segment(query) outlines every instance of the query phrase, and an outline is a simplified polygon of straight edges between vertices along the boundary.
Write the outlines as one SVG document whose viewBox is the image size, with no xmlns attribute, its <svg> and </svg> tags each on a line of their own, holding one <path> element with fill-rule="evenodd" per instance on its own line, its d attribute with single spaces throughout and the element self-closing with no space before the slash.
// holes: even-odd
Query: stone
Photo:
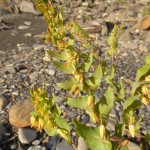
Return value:
<svg viewBox="0 0 150 150">
<path fill-rule="evenodd" d="M 79 137 L 78 140 L 78 145 L 77 149 L 80 150 L 89 150 L 89 149 L 85 142 L 84 143 L 84 139 L 81 137 Z"/>
<path fill-rule="evenodd" d="M 84 114 L 81 118 L 83 119 L 82 123 L 84 124 L 88 122 L 89 121 L 89 117 L 88 117 L 85 115 Z"/>
<path fill-rule="evenodd" d="M 57 103 L 61 103 L 65 100 L 64 99 L 58 96 L 55 96 L 55 99 Z"/>
<path fill-rule="evenodd" d="M 38 72 L 34 72 L 29 75 L 29 76 L 32 81 L 36 80 L 39 74 Z"/>
<path fill-rule="evenodd" d="M 101 31 L 102 27 L 98 21 L 97 20 L 95 21 L 91 21 L 88 23 L 82 23 L 80 22 L 78 23 L 80 27 L 81 25 L 81 29 L 82 27 L 86 32 L 91 33 L 99 33 Z"/>
<path fill-rule="evenodd" d="M 133 49 L 137 49 L 138 48 L 138 44 L 136 43 L 122 43 L 122 46 L 126 48 Z"/>
<path fill-rule="evenodd" d="M 10 12 L 4 9 L 0 8 L 0 15 L 5 15 L 10 14 Z"/>
<path fill-rule="evenodd" d="M 26 25 L 21 25 L 17 28 L 20 29 L 28 29 L 30 27 Z"/>
<path fill-rule="evenodd" d="M 20 11 L 23 12 L 32 13 L 36 15 L 40 15 L 44 13 L 38 10 L 34 7 L 34 3 L 30 1 L 22 1 L 19 6 L 20 6 Z"/>
<path fill-rule="evenodd" d="M 30 122 L 30 111 L 31 113 L 34 109 L 34 106 L 31 100 L 26 100 L 24 101 L 20 101 L 13 105 L 10 110 L 9 113 L 9 121 L 11 124 L 12 125 L 16 127 L 25 127 L 29 126 Z"/>
<path fill-rule="evenodd" d="M 43 50 L 46 45 L 44 44 L 34 44 L 33 46 L 34 50 Z"/>
<path fill-rule="evenodd" d="M 67 141 L 63 140 L 62 141 L 62 142 L 57 145 L 56 150 L 74 150 L 74 149 L 71 144 L 68 144 L 66 147 Z"/>
<path fill-rule="evenodd" d="M 7 130 L 1 123 L 0 126 L 0 142 L 5 134 L 6 132 L 7 134 Z"/>
<path fill-rule="evenodd" d="M 46 72 L 50 75 L 55 75 L 56 71 L 54 68 L 48 68 L 50 69 L 46 69 Z"/>
<path fill-rule="evenodd" d="M 139 48 L 140 51 L 143 52 L 148 52 L 149 50 L 149 48 L 143 45 L 140 45 Z"/>
<path fill-rule="evenodd" d="M 102 29 L 101 32 L 102 36 L 108 35 L 108 29 L 106 25 L 102 25 Z"/>
<path fill-rule="evenodd" d="M 68 117 L 73 118 L 77 116 L 77 113 L 73 112 L 75 111 L 72 111 L 68 112 Z"/>
<path fill-rule="evenodd" d="M 23 35 L 26 37 L 32 37 L 32 33 L 27 33 Z"/>
<path fill-rule="evenodd" d="M 2 72 L 2 74 L 11 73 L 11 74 L 15 74 L 18 70 L 18 68 L 13 66 L 6 66 Z"/>
<path fill-rule="evenodd" d="M 53 138 L 52 136 L 46 144 L 46 147 L 50 149 L 51 150 L 55 150 L 56 146 L 57 142 L 56 144 L 57 137 L 55 135 Z"/>
<path fill-rule="evenodd" d="M 39 145 L 40 144 L 40 140 L 36 140 L 32 142 L 32 145 Z"/>
<path fill-rule="evenodd" d="M 0 94 L 0 110 L 3 110 L 5 108 L 9 101 L 7 100 L 5 96 Z"/>
<path fill-rule="evenodd" d="M 109 119 L 108 122 L 107 126 L 106 127 L 106 128 L 109 132 L 114 131 L 115 131 L 115 122 Z"/>
<path fill-rule="evenodd" d="M 36 146 L 32 146 L 27 149 L 28 150 L 47 150 L 47 148 L 43 146 L 37 145 Z"/>
<path fill-rule="evenodd" d="M 130 141 L 129 141 L 127 145 L 129 150 L 142 150 L 139 145 L 136 144 Z"/>
<path fill-rule="evenodd" d="M 134 39 L 132 35 L 129 31 L 127 31 L 123 33 L 119 36 L 119 40 L 126 42 L 126 41 L 130 41 Z"/>
<path fill-rule="evenodd" d="M 132 29 L 133 30 L 137 29 L 144 30 L 149 28 L 150 26 L 150 15 L 149 15 L 147 16 L 146 16 L 140 19 L 137 23 Z"/>
<path fill-rule="evenodd" d="M 37 138 L 37 131 L 36 133 L 33 129 L 29 128 L 19 128 L 18 133 L 18 137 L 21 143 L 24 144 L 29 144 Z"/>
</svg>

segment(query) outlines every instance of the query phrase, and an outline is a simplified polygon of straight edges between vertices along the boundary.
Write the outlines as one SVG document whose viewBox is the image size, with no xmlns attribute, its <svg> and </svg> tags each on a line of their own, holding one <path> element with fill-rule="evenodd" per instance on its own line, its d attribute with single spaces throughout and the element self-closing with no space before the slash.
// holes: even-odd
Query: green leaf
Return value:
<svg viewBox="0 0 150 150">
<path fill-rule="evenodd" d="M 83 124 L 82 124 L 75 120 L 73 120 L 73 124 L 76 126 L 76 130 L 80 137 L 81 136 L 85 141 L 85 142 L 90 149 L 93 150 L 112 150 L 112 145 L 110 141 L 109 140 L 105 140 L 107 141 L 101 139 L 100 136 L 99 126 L 98 128 L 90 127 L 88 127 Z"/>
<path fill-rule="evenodd" d="M 84 84 L 85 84 L 87 88 L 87 94 L 89 91 L 88 90 L 90 90 L 90 93 L 93 94 L 94 94 L 98 86 L 100 85 L 102 77 L 102 70 L 100 65 L 98 65 L 97 69 L 96 69 L 91 77 L 85 80 Z"/>
<path fill-rule="evenodd" d="M 65 56 L 67 56 L 67 52 L 66 51 L 60 52 L 46 51 L 48 54 L 60 60 L 67 60 L 69 59 Z"/>
<path fill-rule="evenodd" d="M 147 130 L 147 134 L 145 136 L 145 143 L 149 143 L 150 139 L 150 136 Z"/>
<path fill-rule="evenodd" d="M 77 71 L 82 72 L 83 72 L 83 73 L 88 71 L 92 64 L 93 58 L 93 53 L 90 53 L 89 57 L 88 54 L 85 59 L 84 60 L 84 61 L 80 67 L 78 67 Z"/>
<path fill-rule="evenodd" d="M 112 142 L 112 150 L 117 150 L 118 148 L 119 143 L 117 142 Z"/>
<path fill-rule="evenodd" d="M 43 0 L 43 2 L 47 4 L 48 0 Z"/>
<path fill-rule="evenodd" d="M 58 134 L 57 131 L 57 129 L 52 127 L 50 131 L 45 130 L 46 133 L 50 136 L 54 136 Z"/>
<path fill-rule="evenodd" d="M 146 57 L 145 62 L 147 63 L 145 64 L 150 64 L 150 55 L 149 55 L 147 56 Z"/>
<path fill-rule="evenodd" d="M 29 114 L 32 116 L 40 116 L 40 114 L 36 112 L 38 111 L 36 109 L 34 110 Z"/>
<path fill-rule="evenodd" d="M 140 94 L 132 97 L 129 97 L 126 101 L 125 99 L 124 106 L 123 110 L 127 109 L 135 100 L 136 99 L 140 97 Z"/>
<path fill-rule="evenodd" d="M 127 125 L 128 125 L 130 120 L 129 121 L 127 110 L 123 110 L 122 113 L 122 121 Z"/>
<path fill-rule="evenodd" d="M 123 85 L 121 77 L 120 79 L 120 93 L 119 98 L 123 99 L 125 96 L 125 91 Z"/>
<path fill-rule="evenodd" d="M 88 95 L 84 95 L 86 96 L 79 97 L 77 100 L 76 97 L 72 98 L 67 98 L 64 100 L 68 103 L 67 104 L 77 108 L 83 109 L 89 111 L 90 110 L 88 106 L 87 108 L 87 101 Z"/>
<path fill-rule="evenodd" d="M 71 34 L 68 41 L 68 47 L 73 47 L 74 41 L 74 29 L 72 27 L 71 32 Z"/>
<path fill-rule="evenodd" d="M 69 125 L 64 119 L 60 118 L 55 118 L 56 122 L 56 123 L 60 128 L 65 129 L 69 132 L 70 135 L 70 126 Z"/>
<path fill-rule="evenodd" d="M 143 118 L 142 119 L 142 115 L 139 120 L 136 122 L 135 129 L 136 131 L 140 129 L 140 124 Z"/>
<path fill-rule="evenodd" d="M 150 69 L 150 64 L 146 64 L 144 67 L 140 68 L 137 72 L 136 81 L 139 81 L 141 77 L 147 73 Z"/>
<path fill-rule="evenodd" d="M 105 126 L 106 126 L 108 122 L 109 114 L 113 106 L 114 99 L 114 95 L 113 91 L 111 87 L 108 88 L 108 89 L 104 94 L 99 102 L 95 105 L 95 109 L 97 114 L 100 114 L 101 118 L 102 116 L 102 121 Z"/>
<path fill-rule="evenodd" d="M 113 65 L 110 78 L 112 80 L 114 78 L 115 72 L 115 65 L 117 64 L 113 64 Z"/>
<path fill-rule="evenodd" d="M 66 69 L 66 65 L 65 67 L 64 63 L 61 63 L 56 61 L 52 61 L 55 66 L 60 70 L 68 74 L 72 74 L 73 66 L 72 68 L 72 64 L 70 67 Z"/>
<path fill-rule="evenodd" d="M 128 147 L 129 146 L 124 145 L 123 147 L 119 148 L 119 150 L 129 150 Z"/>
<path fill-rule="evenodd" d="M 61 83 L 57 83 L 57 87 L 58 86 L 64 89 L 71 89 L 74 83 L 75 85 L 76 82 L 76 78 L 74 76 L 73 78 L 65 81 Z"/>
<path fill-rule="evenodd" d="M 131 106 L 127 108 L 127 111 L 131 110 L 134 111 L 141 106 L 141 101 L 135 101 L 130 105 Z"/>
<path fill-rule="evenodd" d="M 121 140 L 123 128 L 124 125 L 122 124 L 116 124 L 115 127 L 115 136 L 119 136 L 117 137 L 120 138 Z"/>
</svg>

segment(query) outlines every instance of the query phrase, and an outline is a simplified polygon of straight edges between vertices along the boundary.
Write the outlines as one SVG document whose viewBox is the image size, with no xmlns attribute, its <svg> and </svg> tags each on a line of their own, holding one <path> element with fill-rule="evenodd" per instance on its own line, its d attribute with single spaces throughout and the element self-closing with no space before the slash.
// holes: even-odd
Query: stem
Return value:
<svg viewBox="0 0 150 150">
<path fill-rule="evenodd" d="M 73 142 L 71 140 L 71 143 L 75 150 L 77 150 L 77 149 Z"/>
</svg>

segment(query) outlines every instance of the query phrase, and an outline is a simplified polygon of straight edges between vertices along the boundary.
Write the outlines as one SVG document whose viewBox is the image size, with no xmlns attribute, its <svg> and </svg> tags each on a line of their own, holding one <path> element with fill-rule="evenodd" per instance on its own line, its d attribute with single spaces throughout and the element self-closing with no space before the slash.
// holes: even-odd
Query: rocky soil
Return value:
<svg viewBox="0 0 150 150">
<path fill-rule="evenodd" d="M 62 89 L 55 85 L 56 83 L 65 81 L 69 76 L 56 68 L 54 66 L 51 61 L 53 59 L 45 53 L 45 50 L 55 50 L 57 49 L 50 44 L 46 44 L 44 41 L 46 36 L 46 31 L 47 25 L 42 13 L 35 9 L 34 2 L 30 1 L 9 0 L 6 2 L 0 2 L 0 150 L 74 150 L 71 145 L 66 146 L 66 141 L 62 139 L 59 135 L 54 137 L 50 137 L 43 131 L 37 132 L 29 127 L 30 116 L 29 114 L 34 108 L 29 98 L 30 94 L 29 89 L 32 89 L 33 85 L 42 85 L 44 79 L 46 80 L 47 86 L 47 90 L 49 97 L 54 87 L 56 99 L 62 112 L 62 116 L 69 124 L 71 128 L 71 137 L 78 148 L 78 150 L 88 150 L 88 148 L 81 137 L 78 136 L 74 129 L 75 129 L 71 119 L 74 118 L 88 126 L 96 127 L 97 124 L 92 123 L 88 114 L 84 111 L 79 109 L 73 108 L 66 104 L 64 98 L 68 95 L 68 91 Z M 99 44 L 100 48 L 100 59 L 103 60 L 106 52 L 109 47 L 107 40 L 115 23 L 120 23 L 124 24 L 123 32 L 119 38 L 118 53 L 116 59 L 117 65 L 116 70 L 115 81 L 119 82 L 120 76 L 123 80 L 126 93 L 126 98 L 130 95 L 132 83 L 135 81 L 137 69 L 141 68 L 144 64 L 145 57 L 150 54 L 150 15 L 145 16 L 140 12 L 146 9 L 146 5 L 150 0 L 130 0 L 126 1 L 118 0 L 101 0 L 93 1 L 91 7 L 88 7 L 88 1 L 56 1 L 59 5 L 63 4 L 63 11 L 65 15 L 64 22 L 66 23 L 74 16 L 76 17 L 79 23 L 89 34 L 91 38 L 96 38 L 95 43 Z M 136 119 L 143 115 L 143 119 L 141 123 L 140 134 L 144 137 L 148 131 L 150 133 L 149 119 L 150 117 L 150 105 L 147 106 L 143 105 L 136 111 L 135 115 Z M 109 122 L 106 129 L 113 134 L 115 129 L 115 123 L 122 123 L 121 113 L 123 108 L 123 106 L 115 102 L 109 118 Z M 129 138 L 130 142 L 128 144 L 129 150 L 140 150 L 139 143 L 136 139 Z M 108 85 L 103 81 L 95 95 L 98 100 L 107 89 Z M 82 49 L 80 41 L 76 41 L 74 46 L 79 49 Z M 70 36 L 68 35 L 66 39 Z"/>
</svg>

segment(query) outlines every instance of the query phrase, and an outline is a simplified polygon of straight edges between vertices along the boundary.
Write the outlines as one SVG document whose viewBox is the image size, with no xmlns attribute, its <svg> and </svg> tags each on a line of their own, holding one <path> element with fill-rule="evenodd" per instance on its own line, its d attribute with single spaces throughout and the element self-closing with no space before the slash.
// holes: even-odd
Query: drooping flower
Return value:
<svg viewBox="0 0 150 150">
<path fill-rule="evenodd" d="M 148 94 L 149 92 L 149 90 L 146 85 L 143 84 L 141 88 L 143 93 L 144 94 Z"/>
<path fill-rule="evenodd" d="M 92 107 L 93 105 L 93 96 L 88 96 L 87 103 L 87 107 Z"/>
<path fill-rule="evenodd" d="M 42 128 L 43 130 L 44 124 L 44 120 L 41 118 L 39 118 L 37 125 L 37 131 L 41 130 Z"/>
<path fill-rule="evenodd" d="M 133 138 L 135 137 L 135 129 L 134 125 L 130 124 L 132 125 L 129 125 L 129 129 L 130 133 Z"/>
<path fill-rule="evenodd" d="M 91 112 L 90 111 L 90 116 L 93 122 L 96 123 L 96 121 L 99 122 L 99 120 L 95 113 Z"/>
<path fill-rule="evenodd" d="M 30 124 L 31 128 L 34 127 L 38 126 L 37 125 L 37 120 L 35 116 L 31 116 L 30 120 Z"/>
<path fill-rule="evenodd" d="M 106 138 L 105 127 L 104 125 L 100 125 L 100 137 L 101 139 L 105 139 Z"/>
</svg>

